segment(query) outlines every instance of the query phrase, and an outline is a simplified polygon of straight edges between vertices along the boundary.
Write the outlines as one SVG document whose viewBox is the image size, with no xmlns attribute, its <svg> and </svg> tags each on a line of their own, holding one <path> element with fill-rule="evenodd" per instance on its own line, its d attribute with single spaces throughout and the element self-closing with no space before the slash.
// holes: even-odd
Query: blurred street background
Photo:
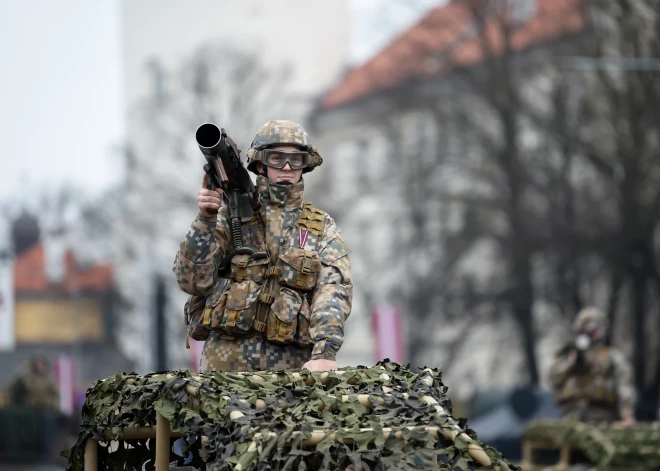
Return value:
<svg viewBox="0 0 660 471">
<path fill-rule="evenodd" d="M 248 0 L 236 1 L 188 0 L 0 0 L 0 418 L 0 471 L 15 463 L 37 462 L 63 466 L 58 454 L 75 438 L 85 391 L 95 380 L 119 373 L 198 367 L 201 343 L 186 350 L 183 308 L 187 295 L 180 291 L 171 269 L 179 244 L 195 217 L 204 161 L 193 135 L 204 121 L 219 124 L 245 151 L 258 127 L 271 118 L 300 121 L 323 156 L 324 164 L 306 178 L 306 199 L 333 216 L 352 250 L 355 296 L 339 366 L 372 365 L 380 359 L 441 368 L 457 416 L 466 417 L 485 442 L 519 453 L 520 432 L 530 417 L 557 416 L 546 376 L 555 352 L 572 339 L 571 326 L 576 313 L 586 305 L 601 308 L 609 319 L 610 344 L 623 351 L 633 366 L 638 420 L 658 420 L 660 392 L 660 4 L 655 0 Z M 32 402 L 19 392 L 21 381 L 37 381 L 44 389 L 44 402 Z M 40 449 L 25 449 L 26 436 Z"/>
</svg>

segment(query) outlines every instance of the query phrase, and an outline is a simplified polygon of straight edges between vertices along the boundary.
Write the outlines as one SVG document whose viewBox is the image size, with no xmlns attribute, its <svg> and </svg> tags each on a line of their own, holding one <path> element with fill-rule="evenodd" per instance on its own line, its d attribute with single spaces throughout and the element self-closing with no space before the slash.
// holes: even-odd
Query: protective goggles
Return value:
<svg viewBox="0 0 660 471">
<path fill-rule="evenodd" d="M 600 326 L 597 322 L 592 321 L 588 321 L 585 325 L 583 329 L 584 332 L 591 334 L 598 330 Z"/>
<path fill-rule="evenodd" d="M 287 161 L 292 169 L 301 169 L 306 167 L 309 165 L 310 157 L 308 152 L 304 151 L 283 151 L 275 149 L 263 149 L 263 164 L 267 166 L 280 169 L 284 167 Z"/>
</svg>

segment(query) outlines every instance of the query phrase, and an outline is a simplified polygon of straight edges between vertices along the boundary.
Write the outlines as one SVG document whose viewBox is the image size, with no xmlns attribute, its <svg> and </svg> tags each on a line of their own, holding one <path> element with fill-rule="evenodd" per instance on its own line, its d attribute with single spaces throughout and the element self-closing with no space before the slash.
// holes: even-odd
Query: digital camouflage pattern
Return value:
<svg viewBox="0 0 660 471">
<path fill-rule="evenodd" d="M 281 120 L 270 120 L 259 128 L 249 148 L 252 149 L 262 149 L 280 144 L 285 144 L 296 145 L 302 149 L 309 150 L 312 148 L 311 141 L 307 133 L 301 125 L 293 121 Z"/>
<path fill-rule="evenodd" d="M 426 369 L 417 375 L 402 365 L 385 361 L 372 368 L 345 368 L 335 372 L 283 371 L 246 374 L 232 373 L 214 373 L 198 374 L 185 370 L 141 376 L 120 374 L 95 383 L 88 391 L 83 409 L 81 430 L 76 445 L 67 453 L 70 471 L 82 471 L 84 443 L 89 437 L 99 440 L 99 469 L 117 469 L 138 470 L 152 455 L 146 440 L 131 442 L 132 447 L 121 446 L 113 453 L 107 445 L 126 430 L 156 424 L 156 414 L 160 414 L 171 422 L 173 430 L 184 434 L 186 443 L 184 450 L 192 460 L 186 464 L 200 469 L 223 470 L 315 470 L 376 469 L 449 469 L 465 471 L 477 469 L 517 470 L 494 449 L 482 444 L 464 422 L 452 418 L 450 401 L 438 370 Z M 184 458 L 171 452 L 171 460 L 183 466 Z M 207 437 L 203 452 L 199 435 Z"/>
<path fill-rule="evenodd" d="M 343 342 L 345 321 L 350 314 L 353 288 L 348 246 L 344 242 L 333 219 L 324 212 L 303 203 L 303 181 L 293 185 L 275 184 L 260 175 L 256 180 L 261 196 L 261 208 L 252 220 L 241 227 L 244 244 L 267 252 L 270 258 L 249 262 L 240 254 L 232 260 L 230 279 L 218 277 L 218 267 L 223 257 L 231 248 L 230 227 L 225 207 L 220 210 L 217 217 L 209 221 L 199 217 L 194 221 L 175 258 L 173 270 L 181 289 L 189 294 L 206 298 L 204 308 L 193 321 L 186 316 L 194 331 L 202 331 L 197 338 L 206 339 L 201 365 L 203 370 L 242 371 L 254 369 L 258 363 L 260 369 L 297 368 L 310 359 L 334 359 Z M 266 320 L 262 329 L 258 329 L 261 317 Z M 255 355 L 263 355 L 264 359 L 256 362 Z"/>
<path fill-rule="evenodd" d="M 542 420 L 534 422 L 527 428 L 522 439 L 548 443 L 556 447 L 567 445 L 579 450 L 599 469 L 606 469 L 612 467 L 633 469 L 638 468 L 658 469 L 660 465 L 660 423 L 638 423 L 632 426 L 625 427 L 619 424 L 610 422 L 585 423 L 569 419 L 562 420 Z"/>
<path fill-rule="evenodd" d="M 200 370 L 205 372 L 216 371 L 237 372 L 294 369 L 300 369 L 311 358 L 311 347 L 305 348 L 295 344 L 281 345 L 265 341 L 261 335 L 255 335 L 244 338 L 223 337 L 221 332 L 213 331 L 204 345 L 201 361 Z"/>
<path fill-rule="evenodd" d="M 220 255 L 226 253 L 231 247 L 230 227 L 226 206 L 219 211 L 218 220 L 206 220 L 200 217 L 195 220 L 181 245 L 176 257 L 173 269 L 180 287 L 186 293 L 199 296 L 206 296 L 214 286 L 217 276 Z"/>
<path fill-rule="evenodd" d="M 322 164 L 323 160 L 317 150 L 313 148 L 309 136 L 302 126 L 295 122 L 283 120 L 271 120 L 260 127 L 251 143 L 247 153 L 248 161 L 248 169 L 257 175 L 256 162 L 263 162 L 263 149 L 278 145 L 292 145 L 309 152 L 311 161 L 308 167 L 303 169 L 303 173 L 309 172 Z"/>
</svg>

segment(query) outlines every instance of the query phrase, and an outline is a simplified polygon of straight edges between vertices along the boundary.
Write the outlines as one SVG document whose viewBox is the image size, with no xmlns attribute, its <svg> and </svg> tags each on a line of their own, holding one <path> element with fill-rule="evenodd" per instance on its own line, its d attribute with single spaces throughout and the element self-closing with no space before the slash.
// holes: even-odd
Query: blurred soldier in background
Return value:
<svg viewBox="0 0 660 471">
<path fill-rule="evenodd" d="M 558 352 L 550 371 L 550 379 L 558 405 L 565 415 L 585 421 L 613 421 L 620 420 L 629 426 L 635 423 L 634 415 L 636 395 L 632 380 L 632 368 L 621 352 L 605 344 L 607 322 L 603 312 L 593 307 L 587 307 L 579 312 L 574 323 L 575 339 Z"/>
<path fill-rule="evenodd" d="M 276 120 L 265 124 L 259 129 L 248 150 L 248 169 L 256 174 L 261 206 L 250 220 L 241 225 L 242 243 L 264 253 L 263 257 L 253 258 L 249 255 L 234 255 L 228 272 L 217 273 L 222 260 L 232 249 L 231 226 L 222 191 L 208 189 L 205 179 L 197 196 L 199 212 L 177 253 L 173 268 L 181 289 L 191 295 L 185 309 L 190 335 L 197 340 L 205 340 L 200 371 L 242 371 L 276 369 L 335 370 L 337 366 L 335 357 L 344 339 L 344 322 L 351 312 L 352 280 L 348 246 L 342 239 L 334 220 L 326 213 L 303 201 L 303 174 L 322 164 L 322 158 L 312 146 L 306 131 L 296 122 Z"/>
<path fill-rule="evenodd" d="M 43 357 L 33 357 L 26 368 L 21 372 L 17 376 L 11 383 L 9 387 L 10 401 L 15 405 L 19 405 L 34 409 L 46 410 L 47 409 L 55 410 L 59 409 L 59 393 L 56 383 L 49 377 L 49 365 L 47 360 Z"/>
<path fill-rule="evenodd" d="M 60 397 L 57 385 L 49 376 L 49 363 L 45 357 L 38 356 L 32 358 L 28 364 L 24 365 L 16 377 L 11 381 L 8 390 L 12 407 L 6 412 L 0 427 L 0 435 L 7 433 L 14 433 L 21 437 L 28 437 L 31 444 L 30 458 L 48 462 L 56 457 L 54 444 L 58 439 L 66 418 L 59 412 L 60 402 Z M 16 421 L 22 426 L 17 427 Z"/>
</svg>

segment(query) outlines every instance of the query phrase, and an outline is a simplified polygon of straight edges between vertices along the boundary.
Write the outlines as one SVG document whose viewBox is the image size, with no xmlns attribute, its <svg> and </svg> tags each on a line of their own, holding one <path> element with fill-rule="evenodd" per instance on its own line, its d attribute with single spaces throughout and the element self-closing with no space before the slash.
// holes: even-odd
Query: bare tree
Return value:
<svg viewBox="0 0 660 471">
<path fill-rule="evenodd" d="M 360 103 L 358 112 L 388 142 L 376 165 L 359 178 L 359 193 L 364 199 L 396 196 L 384 216 L 391 221 L 389 257 L 386 262 L 368 251 L 372 238 L 366 235 L 364 251 L 357 254 L 370 275 L 355 281 L 366 299 L 375 301 L 385 297 L 402 302 L 414 328 L 409 330 L 410 362 L 423 358 L 445 323 L 515 321 L 520 347 L 528 383 L 539 384 L 542 374 L 538 350 L 547 337 L 542 312 L 552 312 L 551 324 L 569 326 L 574 314 L 584 305 L 595 304 L 607 309 L 615 332 L 613 341 L 627 343 L 619 331 L 631 331 L 637 387 L 648 411 L 656 410 L 660 384 L 658 344 L 660 288 L 658 270 L 660 190 L 658 114 L 660 94 L 657 65 L 660 49 L 658 10 L 652 0 L 596 0 L 516 2 L 500 0 L 455 0 L 440 13 L 427 16 L 407 41 L 396 43 L 388 53 L 403 56 L 369 78 L 377 91 Z M 344 209 L 357 212 L 351 193 L 334 208 L 340 218 Z M 368 135 L 358 137 L 361 161 L 375 139 Z M 387 71 L 400 78 L 403 68 L 413 74 L 403 83 L 386 80 Z M 475 262 L 474 255 L 487 243 L 491 261 Z M 458 337 L 448 358 L 460 350 Z"/>
<path fill-rule="evenodd" d="M 562 179 L 541 161 L 539 145 L 525 145 L 525 138 L 537 134 L 534 121 L 536 96 L 530 100 L 528 91 L 547 72 L 538 56 L 547 58 L 548 52 L 537 47 L 536 57 L 525 53 L 525 49 L 536 44 L 522 44 L 518 32 L 529 18 L 522 18 L 508 3 L 499 1 L 466 1 L 454 3 L 462 9 L 461 17 L 467 19 L 465 28 L 448 47 L 435 55 L 439 70 L 452 72 L 457 93 L 450 103 L 450 119 L 459 124 L 456 128 L 464 143 L 460 155 L 448 160 L 447 165 L 471 184 L 445 195 L 448 199 L 464 203 L 477 223 L 466 229 L 472 233 L 471 242 L 487 239 L 495 243 L 505 272 L 498 273 L 485 292 L 469 294 L 476 299 L 484 299 L 499 306 L 515 320 L 521 339 L 528 379 L 531 384 L 538 384 L 540 380 L 536 351 L 537 334 L 534 324 L 534 306 L 539 297 L 534 284 L 534 258 L 551 241 L 544 222 L 548 217 L 549 197 L 542 183 L 550 177 Z M 468 48 L 480 59 L 477 64 L 466 63 L 465 55 Z M 534 21 L 562 21 L 555 11 L 553 17 L 545 18 L 542 10 Z"/>
<path fill-rule="evenodd" d="M 534 349 L 536 341 L 531 308 L 541 295 L 535 291 L 533 261 L 538 253 L 556 270 L 549 286 L 564 311 L 575 312 L 585 303 L 597 300 L 593 292 L 585 296 L 585 288 L 603 285 L 613 326 L 617 309 L 631 313 L 636 384 L 646 411 L 642 416 L 651 417 L 657 408 L 660 384 L 660 362 L 656 361 L 658 314 L 651 301 L 658 299 L 657 234 L 660 199 L 658 188 L 658 101 L 660 94 L 658 74 L 645 68 L 607 66 L 606 59 L 660 57 L 659 16 L 651 2 L 622 0 L 616 2 L 592 1 L 580 6 L 587 25 L 584 45 L 554 45 L 553 56 L 583 54 L 602 59 L 602 63 L 581 59 L 590 66 L 578 79 L 567 77 L 566 60 L 539 64 L 515 50 L 515 18 L 508 9 L 483 9 L 483 2 L 467 2 L 478 29 L 484 64 L 467 72 L 489 124 L 479 122 L 480 114 L 465 112 L 457 114 L 470 128 L 467 139 L 476 139 L 477 146 L 491 155 L 483 162 L 495 171 L 471 176 L 477 181 L 486 179 L 493 188 L 501 188 L 489 202 L 496 202 L 508 229 L 501 240 L 501 253 L 509 268 L 509 291 L 504 295 L 522 332 L 531 382 L 538 382 Z M 535 94 L 532 101 L 526 97 L 531 68 L 537 74 L 545 68 L 551 82 L 549 95 Z M 535 149 L 523 145 L 526 129 L 546 132 L 543 145 Z M 625 290 L 627 307 L 619 302 Z M 497 134 L 491 132 L 493 122 L 497 123 Z"/>
<path fill-rule="evenodd" d="M 660 15 L 655 2 L 624 0 L 608 1 L 592 0 L 589 11 L 592 29 L 588 58 L 579 58 L 570 63 L 573 67 L 581 66 L 580 76 L 584 94 L 581 110 L 582 127 L 575 140 L 585 160 L 598 178 L 598 185 L 605 189 L 597 203 L 608 210 L 594 212 L 600 216 L 595 222 L 596 230 L 584 234 L 599 251 L 611 274 L 609 311 L 612 327 L 616 330 L 626 327 L 625 317 L 631 322 L 636 386 L 641 398 L 642 417 L 654 418 L 660 395 L 660 363 L 657 345 L 660 316 L 657 305 L 660 294 L 657 235 L 660 218 L 660 127 L 660 78 L 658 72 L 643 66 L 646 62 L 660 57 Z M 623 310 L 629 314 L 618 320 L 616 310 Z M 625 292 L 627 305 L 618 300 Z"/>
</svg>

